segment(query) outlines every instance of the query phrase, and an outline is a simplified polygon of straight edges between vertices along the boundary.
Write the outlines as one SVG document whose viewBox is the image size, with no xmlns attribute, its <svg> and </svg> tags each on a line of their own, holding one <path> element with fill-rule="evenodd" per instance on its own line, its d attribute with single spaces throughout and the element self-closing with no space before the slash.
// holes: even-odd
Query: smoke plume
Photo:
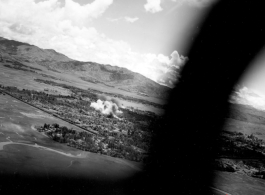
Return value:
<svg viewBox="0 0 265 195">
<path fill-rule="evenodd" d="M 97 95 L 97 98 L 101 100 L 102 101 L 108 101 L 114 103 L 119 107 L 121 107 L 121 105 L 119 101 L 117 99 L 108 97 L 104 95 L 100 94 L 101 95 Z"/>
<path fill-rule="evenodd" d="M 119 109 L 119 108 L 116 103 L 114 103 L 110 101 L 102 101 L 99 99 L 98 98 L 97 102 L 92 102 L 90 106 L 91 107 L 92 107 L 96 110 L 100 111 L 102 114 L 112 117 L 118 117 L 115 115 L 123 113 Z"/>
</svg>

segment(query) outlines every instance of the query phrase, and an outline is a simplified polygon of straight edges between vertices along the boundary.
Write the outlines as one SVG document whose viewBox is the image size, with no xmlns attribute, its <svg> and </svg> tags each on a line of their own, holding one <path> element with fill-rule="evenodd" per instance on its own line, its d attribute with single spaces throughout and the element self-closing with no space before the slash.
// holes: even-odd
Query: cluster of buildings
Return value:
<svg viewBox="0 0 265 195">
<path fill-rule="evenodd" d="M 78 139 L 72 138 L 70 134 L 67 136 L 62 136 L 57 127 L 39 128 L 39 132 L 43 132 L 53 139 L 60 142 L 66 143 L 70 146 L 94 152 L 99 152 L 107 154 L 109 153 L 114 156 L 123 157 L 127 157 L 130 159 L 140 159 L 138 154 L 146 152 L 141 148 L 141 143 L 145 141 L 140 129 L 138 127 L 135 122 L 136 119 L 132 120 L 127 120 L 127 118 L 122 118 L 108 117 L 100 112 L 89 106 L 92 103 L 84 100 L 77 95 L 77 97 L 73 96 L 63 96 L 47 94 L 45 92 L 41 92 L 28 90 L 20 90 L 16 88 L 5 88 L 4 90 L 21 100 L 68 122 L 89 132 L 93 135 L 92 138 L 93 144 L 82 138 Z M 148 132 L 148 127 L 144 130 Z M 150 121 L 146 121 L 147 125 Z M 133 157 L 138 155 L 138 157 Z"/>
</svg>

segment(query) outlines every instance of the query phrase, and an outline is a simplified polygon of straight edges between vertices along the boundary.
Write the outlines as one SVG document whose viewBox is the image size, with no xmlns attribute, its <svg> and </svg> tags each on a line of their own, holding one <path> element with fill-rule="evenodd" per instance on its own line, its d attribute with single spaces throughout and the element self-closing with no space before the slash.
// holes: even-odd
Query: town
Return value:
<svg viewBox="0 0 265 195">
<path fill-rule="evenodd" d="M 246 135 L 240 132 L 237 132 L 223 131 L 220 136 L 218 140 L 220 146 L 218 152 L 220 156 L 230 158 L 264 158 L 265 150 L 265 143 L 262 139 L 258 139 L 257 137 L 252 134 L 250 135 Z"/>
<path fill-rule="evenodd" d="M 82 132 L 64 127 L 59 126 L 59 124 L 43 124 L 43 126 L 37 126 L 36 129 L 40 132 L 44 133 L 53 140 L 78 149 L 130 160 L 140 162 L 145 160 L 148 154 L 152 139 L 155 133 L 155 128 L 160 125 L 161 116 L 155 114 L 150 112 L 128 109 L 120 107 L 118 108 L 122 114 L 116 115 L 112 113 L 107 115 L 91 107 L 91 103 L 97 101 L 99 96 L 87 90 L 80 90 L 74 87 L 70 87 L 72 94 L 67 96 L 51 94 L 45 91 L 37 91 L 25 89 L 19 89 L 15 87 L 5 86 L 0 86 L 2 92 L 12 96 L 45 112 L 70 123 L 84 130 Z M 112 100 L 112 105 L 116 100 Z"/>
<path fill-rule="evenodd" d="M 130 147 L 130 145 L 124 143 L 124 139 L 119 132 L 114 132 L 108 133 L 105 131 L 104 133 L 100 133 L 100 136 L 89 133 L 85 131 L 79 132 L 72 129 L 68 129 L 66 126 L 61 127 L 57 124 L 44 124 L 44 126 L 37 126 L 36 129 L 40 132 L 42 132 L 55 141 L 62 143 L 66 143 L 68 146 L 76 148 L 81 150 L 108 155 L 114 157 L 122 158 L 135 161 L 143 161 L 144 154 L 142 156 L 141 152 L 134 147 Z"/>
<path fill-rule="evenodd" d="M 255 135 L 251 134 L 250 135 L 244 134 L 240 132 L 222 131 L 218 139 L 218 144 L 219 144 L 217 153 L 218 157 L 215 159 L 214 166 L 216 170 L 224 171 L 229 172 L 236 172 L 241 174 L 245 174 L 249 176 L 258 178 L 265 179 L 265 169 L 264 165 L 265 159 L 265 143 L 262 139 L 258 139 Z"/>
</svg>

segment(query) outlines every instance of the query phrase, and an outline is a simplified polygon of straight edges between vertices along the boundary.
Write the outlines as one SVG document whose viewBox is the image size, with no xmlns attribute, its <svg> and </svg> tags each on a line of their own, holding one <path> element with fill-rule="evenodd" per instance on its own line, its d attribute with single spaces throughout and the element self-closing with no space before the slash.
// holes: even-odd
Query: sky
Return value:
<svg viewBox="0 0 265 195">
<path fill-rule="evenodd" d="M 235 96 L 231 98 L 236 102 L 242 104 L 249 105 L 257 109 L 265 111 L 265 58 L 265 49 L 261 50 L 263 51 L 260 51 L 250 64 L 248 68 L 240 80 L 237 87 Z"/>
<path fill-rule="evenodd" d="M 217 0 L 0 0 L 0 36 L 6 38 L 29 43 L 45 49 L 53 49 L 68 56 L 73 59 L 83 61 L 90 61 L 122 67 L 141 74 L 161 84 L 172 87 L 176 80 L 176 74 L 188 59 L 187 53 L 189 45 L 198 31 L 200 26 L 200 22 L 203 15 L 207 10 Z"/>
</svg>

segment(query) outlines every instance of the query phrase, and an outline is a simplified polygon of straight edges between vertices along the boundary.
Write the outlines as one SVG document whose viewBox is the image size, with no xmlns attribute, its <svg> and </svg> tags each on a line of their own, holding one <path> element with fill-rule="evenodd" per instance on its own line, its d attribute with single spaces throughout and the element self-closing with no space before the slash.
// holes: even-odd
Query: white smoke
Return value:
<svg viewBox="0 0 265 195">
<path fill-rule="evenodd" d="M 109 97 L 106 96 L 101 94 L 102 95 L 97 95 L 97 98 L 101 100 L 102 101 L 108 101 L 114 103 L 119 107 L 121 107 L 121 105 L 119 101 L 117 99 Z"/>
<path fill-rule="evenodd" d="M 91 107 L 92 107 L 96 110 L 100 111 L 101 113 L 105 115 L 117 117 L 117 116 L 115 115 L 123 113 L 119 109 L 119 108 L 116 103 L 115 103 L 108 101 L 102 101 L 99 99 L 98 98 L 97 102 L 92 102 L 90 106 Z"/>
</svg>

